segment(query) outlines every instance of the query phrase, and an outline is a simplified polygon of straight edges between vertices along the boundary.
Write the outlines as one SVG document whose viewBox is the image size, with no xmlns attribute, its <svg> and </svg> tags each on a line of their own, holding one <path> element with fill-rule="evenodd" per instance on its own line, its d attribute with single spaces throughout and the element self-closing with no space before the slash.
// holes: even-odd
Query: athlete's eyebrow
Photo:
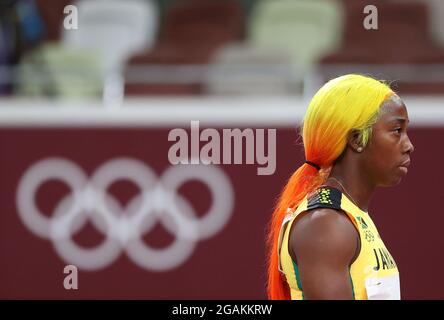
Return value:
<svg viewBox="0 0 444 320">
<path fill-rule="evenodd" d="M 399 118 L 399 117 L 397 118 L 391 118 L 393 119 L 389 120 L 389 123 L 394 123 L 396 122 L 402 124 L 408 123 L 407 124 L 410 122 L 409 119 L 403 118 Z"/>
</svg>

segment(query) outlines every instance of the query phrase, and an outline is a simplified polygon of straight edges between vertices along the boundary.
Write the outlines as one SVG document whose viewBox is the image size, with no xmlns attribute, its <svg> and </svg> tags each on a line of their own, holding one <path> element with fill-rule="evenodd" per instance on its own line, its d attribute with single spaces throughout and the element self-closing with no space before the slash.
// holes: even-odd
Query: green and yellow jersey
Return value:
<svg viewBox="0 0 444 320">
<path fill-rule="evenodd" d="M 305 298 L 297 264 L 291 257 L 289 253 L 288 240 L 291 227 L 300 214 L 308 210 L 319 208 L 330 208 L 343 211 L 355 226 L 359 234 L 361 246 L 359 254 L 349 267 L 354 299 L 376 299 L 380 300 L 391 299 L 400 299 L 400 292 L 399 273 L 396 263 L 384 244 L 375 225 L 367 212 L 363 211 L 348 198 L 336 188 L 321 186 L 311 194 L 307 195 L 295 211 L 289 210 L 282 224 L 279 239 L 279 269 L 284 274 L 290 289 L 292 299 L 301 300 Z"/>
</svg>

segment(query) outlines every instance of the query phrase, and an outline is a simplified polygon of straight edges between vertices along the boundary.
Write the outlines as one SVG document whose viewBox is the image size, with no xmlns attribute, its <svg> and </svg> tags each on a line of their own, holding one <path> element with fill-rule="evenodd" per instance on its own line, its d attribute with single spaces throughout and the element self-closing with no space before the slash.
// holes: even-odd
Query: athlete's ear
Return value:
<svg viewBox="0 0 444 320">
<path fill-rule="evenodd" d="M 354 129 L 349 132 L 347 138 L 347 145 L 355 152 L 359 152 L 359 153 L 363 151 L 363 146 L 362 146 L 359 138 L 360 136 L 359 131 Z"/>
</svg>

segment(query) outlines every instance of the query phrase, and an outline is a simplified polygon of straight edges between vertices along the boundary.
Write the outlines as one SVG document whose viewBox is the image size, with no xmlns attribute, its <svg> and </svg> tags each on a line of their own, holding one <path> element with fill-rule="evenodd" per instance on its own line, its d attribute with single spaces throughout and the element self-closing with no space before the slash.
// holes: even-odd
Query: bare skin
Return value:
<svg viewBox="0 0 444 320">
<path fill-rule="evenodd" d="M 345 213 L 333 209 L 324 208 L 307 211 L 293 224 L 290 232 L 289 245 L 290 254 L 298 265 L 305 299 L 353 299 L 351 282 L 349 276 L 349 267 L 359 254 L 360 246 L 359 234 Z M 406 173 L 410 156 L 414 148 L 407 134 L 407 129 L 409 120 L 406 107 L 399 97 L 395 96 L 381 106 L 381 117 L 373 126 L 372 135 L 368 144 L 362 152 L 358 152 L 359 145 L 356 132 L 351 132 L 348 137 L 346 148 L 339 161 L 335 162 L 329 176 L 339 180 L 345 189 L 333 179 L 327 179 L 325 185 L 336 188 L 347 195 L 347 192 L 358 207 L 362 210 L 367 212 L 373 193 L 377 187 L 387 187 L 397 185 Z"/>
</svg>

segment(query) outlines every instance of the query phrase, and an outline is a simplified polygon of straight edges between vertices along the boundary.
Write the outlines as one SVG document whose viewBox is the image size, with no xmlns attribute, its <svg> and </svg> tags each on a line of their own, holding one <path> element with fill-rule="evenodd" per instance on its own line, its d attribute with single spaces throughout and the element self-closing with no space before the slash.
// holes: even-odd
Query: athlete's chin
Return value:
<svg viewBox="0 0 444 320">
<path fill-rule="evenodd" d="M 380 184 L 380 186 L 385 187 L 394 187 L 398 185 L 402 182 L 403 176 L 398 176 L 400 175 L 391 177 L 391 179 L 385 181 L 384 183 Z"/>
<path fill-rule="evenodd" d="M 391 185 L 393 187 L 399 185 L 402 181 L 402 177 L 400 178 Z"/>
</svg>

